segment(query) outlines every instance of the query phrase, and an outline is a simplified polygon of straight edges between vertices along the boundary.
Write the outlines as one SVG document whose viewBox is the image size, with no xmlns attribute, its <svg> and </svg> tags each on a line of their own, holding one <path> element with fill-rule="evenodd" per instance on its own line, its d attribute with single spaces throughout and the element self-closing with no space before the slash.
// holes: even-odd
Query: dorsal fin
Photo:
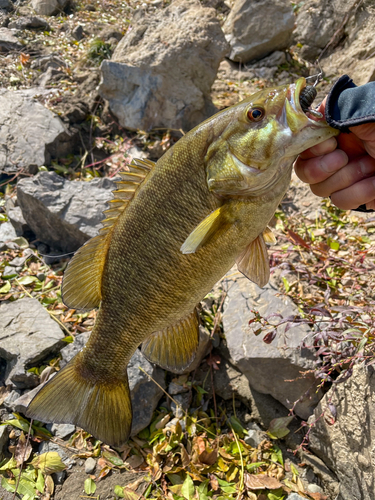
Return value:
<svg viewBox="0 0 375 500">
<path fill-rule="evenodd" d="M 64 275 L 62 286 L 62 297 L 64 302 L 68 307 L 76 309 L 91 309 L 99 306 L 101 299 L 101 279 L 112 232 L 118 218 L 124 211 L 141 185 L 145 180 L 155 164 L 149 160 L 134 159 L 130 165 L 128 171 L 120 173 L 121 180 L 116 182 L 118 189 L 113 191 L 114 198 L 108 202 L 109 208 L 103 212 L 106 217 L 102 222 L 103 226 L 100 230 L 100 234 L 90 240 L 78 250 L 70 262 Z"/>
</svg>

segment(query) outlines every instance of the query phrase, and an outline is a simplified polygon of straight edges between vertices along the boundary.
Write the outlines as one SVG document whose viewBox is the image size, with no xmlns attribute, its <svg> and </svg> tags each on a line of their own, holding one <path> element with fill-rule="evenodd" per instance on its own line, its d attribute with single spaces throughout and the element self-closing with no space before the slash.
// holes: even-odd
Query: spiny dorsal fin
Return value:
<svg viewBox="0 0 375 500">
<path fill-rule="evenodd" d="M 265 243 L 271 245 L 275 245 L 277 242 L 276 238 L 272 230 L 268 225 L 263 232 L 263 236 Z"/>
<path fill-rule="evenodd" d="M 223 205 L 210 214 L 192 231 L 179 250 L 184 254 L 195 253 L 200 247 L 204 246 L 219 229 L 225 229 L 228 225 L 224 215 L 226 207 Z"/>
<path fill-rule="evenodd" d="M 112 231 L 119 217 L 124 211 L 134 196 L 139 187 L 143 183 L 155 164 L 149 160 L 141 160 L 135 159 L 129 166 L 129 171 L 120 173 L 122 179 L 116 183 L 119 189 L 113 191 L 115 199 L 108 201 L 109 207 L 104 213 L 106 217 L 102 222 L 103 226 L 99 235 L 93 238 L 80 248 L 70 262 L 65 272 L 62 287 L 62 295 L 64 303 L 70 308 L 81 309 L 92 309 L 99 306 L 101 299 L 101 280 Z"/>
<path fill-rule="evenodd" d="M 252 281 L 256 283 L 259 287 L 263 287 L 268 283 L 270 274 L 268 254 L 267 253 L 267 248 L 265 244 L 263 236 L 259 235 L 256 239 L 252 241 L 237 260 L 237 266 L 239 271 Z"/>
<path fill-rule="evenodd" d="M 199 322 L 196 309 L 190 315 L 182 319 L 175 324 L 168 327 L 161 331 L 153 333 L 142 345 L 142 352 L 149 361 L 173 372 L 182 372 L 192 363 L 197 349 L 199 337 Z"/>
</svg>

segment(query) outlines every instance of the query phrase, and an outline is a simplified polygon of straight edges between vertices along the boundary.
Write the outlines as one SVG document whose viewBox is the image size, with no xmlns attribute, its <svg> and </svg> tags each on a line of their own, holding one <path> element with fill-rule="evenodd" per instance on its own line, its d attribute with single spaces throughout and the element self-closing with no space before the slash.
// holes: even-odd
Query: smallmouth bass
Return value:
<svg viewBox="0 0 375 500">
<path fill-rule="evenodd" d="M 198 342 L 198 321 L 196 306 L 235 262 L 242 273 L 260 286 L 264 286 L 270 277 L 266 245 L 273 237 L 267 226 L 289 185 L 293 161 L 300 152 L 338 133 L 323 121 L 312 120 L 303 111 L 300 102 L 301 93 L 307 84 L 302 77 L 296 83 L 260 91 L 238 104 L 216 114 L 185 135 L 155 163 L 147 160 L 134 160 L 127 172 L 122 173 L 99 235 L 82 246 L 69 263 L 62 285 L 63 300 L 67 306 L 77 309 L 90 309 L 100 306 L 95 326 L 84 349 L 38 392 L 28 407 L 27 416 L 46 422 L 71 423 L 81 427 L 109 445 L 120 448 L 126 441 L 131 431 L 132 413 L 127 376 L 127 365 L 136 348 L 142 343 L 142 352 L 150 361 L 174 372 L 186 370 L 194 358 Z"/>
</svg>

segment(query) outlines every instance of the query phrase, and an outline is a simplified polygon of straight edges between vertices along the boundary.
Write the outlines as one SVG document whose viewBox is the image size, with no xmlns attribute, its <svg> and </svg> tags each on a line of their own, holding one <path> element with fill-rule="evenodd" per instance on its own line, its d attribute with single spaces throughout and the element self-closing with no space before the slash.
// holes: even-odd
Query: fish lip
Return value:
<svg viewBox="0 0 375 500">
<path fill-rule="evenodd" d="M 302 91 L 307 85 L 306 78 L 301 77 L 295 83 L 290 85 L 289 90 L 287 94 L 287 99 L 292 107 L 294 111 L 301 120 L 305 127 L 309 126 L 315 128 L 324 128 L 327 126 L 327 122 L 323 119 L 316 120 L 311 118 L 303 111 L 301 106 L 300 99 Z"/>
</svg>

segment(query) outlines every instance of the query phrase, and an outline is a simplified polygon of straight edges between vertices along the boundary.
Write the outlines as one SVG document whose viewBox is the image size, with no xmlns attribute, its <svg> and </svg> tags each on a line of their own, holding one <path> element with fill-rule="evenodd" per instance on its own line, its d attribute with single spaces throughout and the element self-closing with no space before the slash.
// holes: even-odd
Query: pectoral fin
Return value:
<svg viewBox="0 0 375 500">
<path fill-rule="evenodd" d="M 270 274 L 268 254 L 266 245 L 264 241 L 263 235 L 259 235 L 255 240 L 251 242 L 245 250 L 237 260 L 237 266 L 239 271 L 249 279 L 257 284 L 258 286 L 263 287 L 268 283 Z"/>
<path fill-rule="evenodd" d="M 225 230 L 228 224 L 224 216 L 225 207 L 221 206 L 205 218 L 190 234 L 183 244 L 180 249 L 183 254 L 195 253 L 199 248 L 206 244 L 219 229 Z"/>
<path fill-rule="evenodd" d="M 192 363 L 197 349 L 199 337 L 199 324 L 197 312 L 194 310 L 191 314 L 177 323 L 168 327 L 161 331 L 153 333 L 142 345 L 142 352 L 149 361 L 173 372 L 182 372 Z"/>
<path fill-rule="evenodd" d="M 270 245 L 275 245 L 277 242 L 276 238 L 272 231 L 272 230 L 268 225 L 263 232 L 264 242 Z"/>
</svg>

